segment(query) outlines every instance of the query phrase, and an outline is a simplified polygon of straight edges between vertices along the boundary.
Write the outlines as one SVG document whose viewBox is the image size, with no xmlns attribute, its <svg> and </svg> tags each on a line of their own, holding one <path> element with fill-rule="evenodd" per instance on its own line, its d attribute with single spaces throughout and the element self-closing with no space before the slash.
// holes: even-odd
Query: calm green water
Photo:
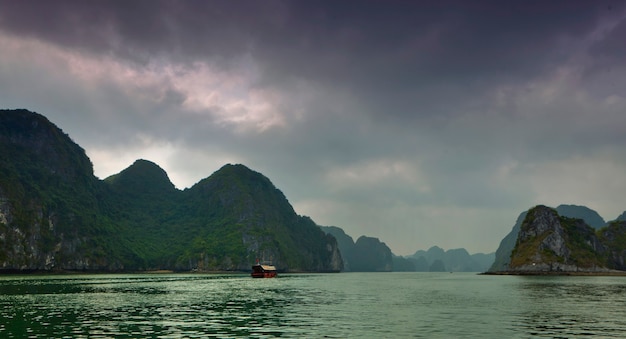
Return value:
<svg viewBox="0 0 626 339">
<path fill-rule="evenodd" d="M 626 277 L 541 277 L 485 276 L 463 273 L 341 273 L 323 274 L 283 275 L 275 279 L 253 279 L 246 275 L 81 275 L 59 276 L 0 276 L 0 338 L 59 338 L 63 337 L 94 338 L 163 338 L 238 337 L 357 338 L 434 338 L 623 337 L 626 331 Z"/>
</svg>

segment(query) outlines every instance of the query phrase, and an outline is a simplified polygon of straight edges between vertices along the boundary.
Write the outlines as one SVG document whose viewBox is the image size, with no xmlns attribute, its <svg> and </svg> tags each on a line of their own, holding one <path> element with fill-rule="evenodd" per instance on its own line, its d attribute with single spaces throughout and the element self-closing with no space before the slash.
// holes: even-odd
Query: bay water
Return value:
<svg viewBox="0 0 626 339">
<path fill-rule="evenodd" d="M 105 275 L 14 275 L 0 276 L 0 338 L 270 338 L 275 337 L 298 338 L 532 338 L 623 337 L 626 333 L 626 277 L 518 276 L 493 276 L 470 273 L 399 273 L 283 274 L 273 279 L 254 279 L 246 274 L 127 274 Z"/>
</svg>

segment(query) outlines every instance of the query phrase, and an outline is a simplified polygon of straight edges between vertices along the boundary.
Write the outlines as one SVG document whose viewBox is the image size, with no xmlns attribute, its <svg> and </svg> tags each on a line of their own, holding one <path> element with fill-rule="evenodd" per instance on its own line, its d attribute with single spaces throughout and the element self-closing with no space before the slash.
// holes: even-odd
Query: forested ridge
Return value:
<svg viewBox="0 0 626 339">
<path fill-rule="evenodd" d="M 186 271 L 248 270 L 257 258 L 271 261 L 282 271 L 340 271 L 343 265 L 335 238 L 322 232 L 311 218 L 297 215 L 282 192 L 275 187 L 267 177 L 240 164 L 228 164 L 190 188 L 183 190 L 176 189 L 163 169 L 148 160 L 138 160 L 120 173 L 101 180 L 94 176 L 93 167 L 84 150 L 42 115 L 24 110 L 0 110 L 0 207 L 0 269 L 16 271 L 84 270 L 95 271 L 132 271 L 164 269 Z"/>
</svg>

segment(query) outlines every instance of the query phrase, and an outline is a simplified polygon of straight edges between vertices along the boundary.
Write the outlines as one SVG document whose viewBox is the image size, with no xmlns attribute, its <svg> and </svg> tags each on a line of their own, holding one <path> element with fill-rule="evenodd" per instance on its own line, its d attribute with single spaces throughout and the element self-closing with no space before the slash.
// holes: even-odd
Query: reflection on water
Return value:
<svg viewBox="0 0 626 339">
<path fill-rule="evenodd" d="M 247 275 L 184 275 L 154 276 L 144 275 L 128 276 L 113 276 L 58 277 L 48 278 L 4 279 L 0 288 L 0 314 L 3 320 L 0 329 L 1 337 L 60 337 L 65 335 L 74 337 L 153 336 L 178 338 L 183 337 L 219 336 L 258 337 L 307 334 L 298 328 L 315 327 L 315 315 L 304 312 L 289 312 L 291 305 L 305 305 L 314 309 L 333 302 L 332 297 L 321 290 L 297 288 L 289 281 L 303 278 L 296 276 L 289 276 L 278 279 L 252 279 Z"/>
<path fill-rule="evenodd" d="M 0 276 L 0 338 L 37 338 L 64 337 L 91 338 L 156 337 L 160 338 L 237 337 L 402 337 L 425 338 L 579 337 L 583 336 L 620 337 L 626 330 L 626 322 L 622 316 L 626 303 L 626 279 L 619 277 L 539 277 L 483 276 L 472 274 L 426 273 L 350 273 L 338 274 L 284 275 L 276 279 L 253 279 L 246 275 L 89 275 L 63 276 Z"/>
<path fill-rule="evenodd" d="M 130 337 L 157 335 L 161 337 L 194 337 L 211 334 L 229 336 L 273 336 L 282 333 L 278 329 L 286 319 L 283 312 L 286 305 L 302 301 L 304 297 L 311 298 L 311 294 L 295 295 L 293 290 L 285 287 L 285 280 L 275 280 L 254 281 L 247 276 L 227 276 L 177 275 L 173 276 L 135 276 L 131 277 L 117 276 L 93 276 L 76 279 L 33 279 L 4 281 L 0 288 L 3 320 L 0 332 L 10 337 L 36 336 L 43 337 L 59 337 L 66 335 L 77 337 L 108 337 L 124 334 Z"/>
</svg>

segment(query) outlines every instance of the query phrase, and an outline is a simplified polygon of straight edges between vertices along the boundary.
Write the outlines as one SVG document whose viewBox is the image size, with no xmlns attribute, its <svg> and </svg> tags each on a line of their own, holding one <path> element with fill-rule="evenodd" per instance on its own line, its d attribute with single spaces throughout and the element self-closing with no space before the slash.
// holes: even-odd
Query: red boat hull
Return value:
<svg viewBox="0 0 626 339">
<path fill-rule="evenodd" d="M 271 278 L 276 277 L 277 273 L 275 267 L 270 265 L 262 265 L 258 264 L 253 266 L 252 267 L 252 271 L 251 276 L 254 278 Z"/>
<path fill-rule="evenodd" d="M 277 276 L 276 272 L 262 272 L 256 273 L 258 272 L 254 272 L 250 275 L 254 278 L 272 278 Z"/>
</svg>

